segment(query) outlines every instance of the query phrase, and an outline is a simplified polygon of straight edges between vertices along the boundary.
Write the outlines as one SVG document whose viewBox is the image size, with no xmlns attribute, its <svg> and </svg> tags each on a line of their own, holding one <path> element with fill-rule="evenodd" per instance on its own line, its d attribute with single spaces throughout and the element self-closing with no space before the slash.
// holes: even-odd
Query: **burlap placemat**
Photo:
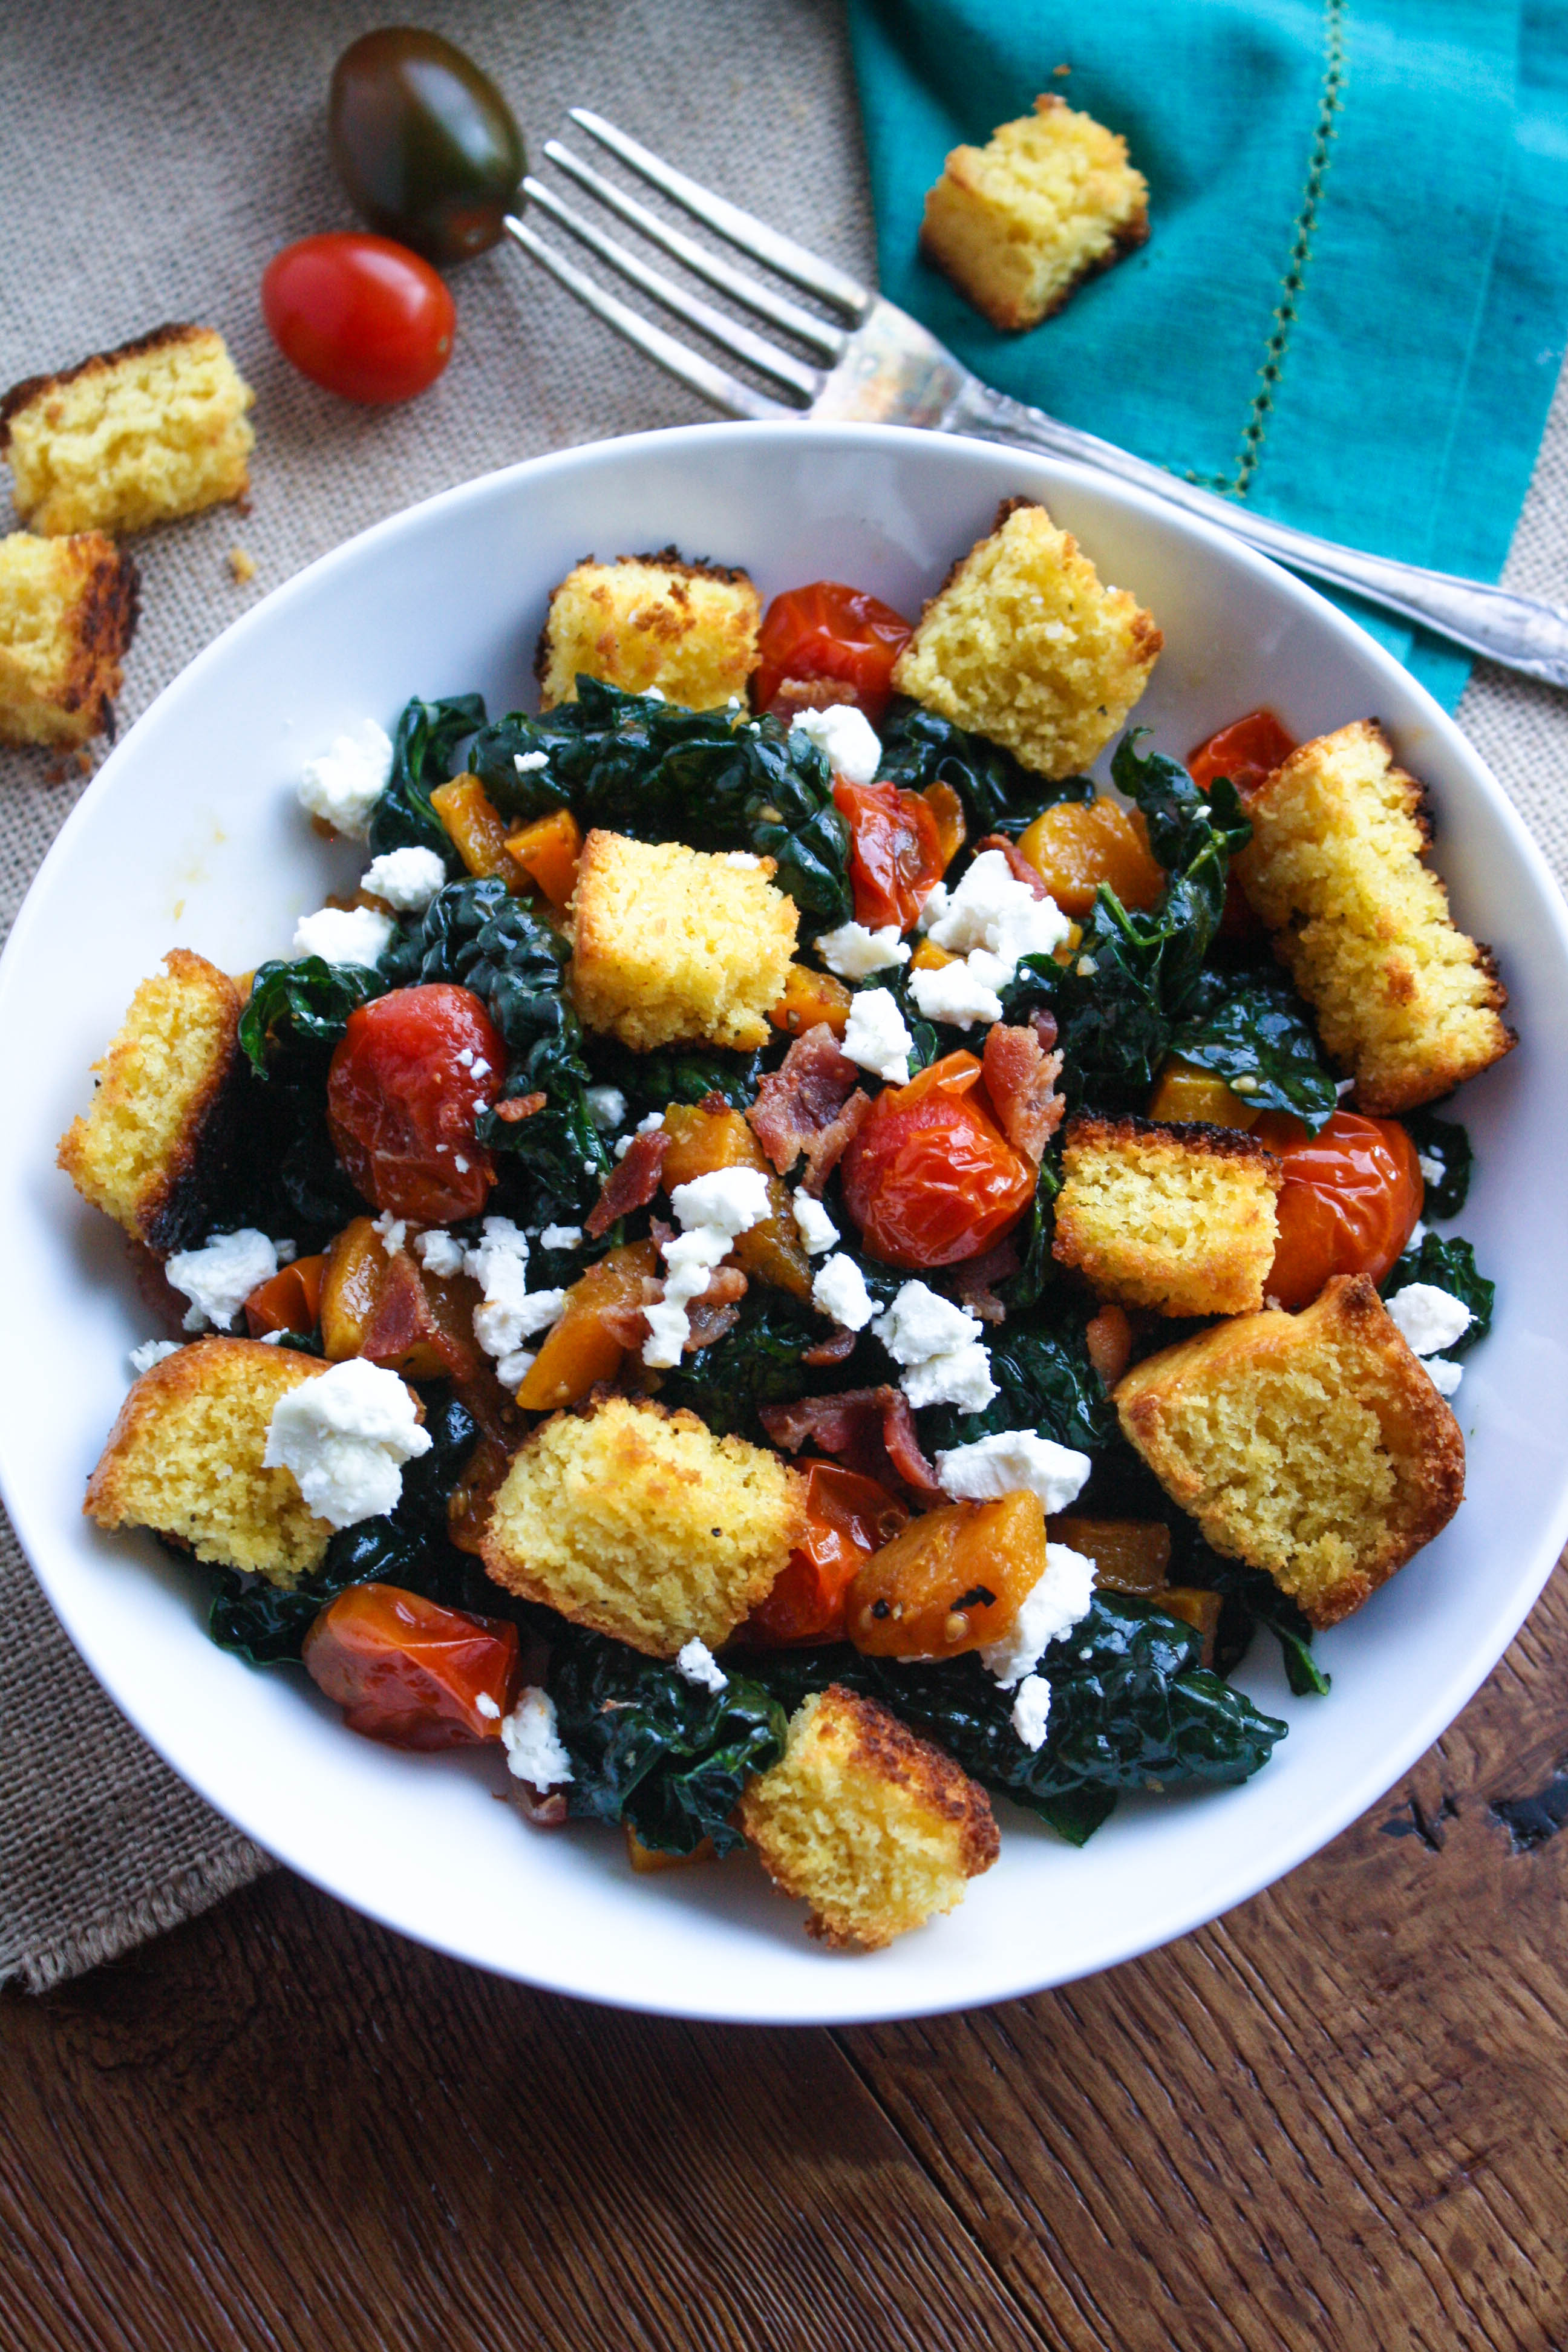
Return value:
<svg viewBox="0 0 1568 2352">
<path fill-rule="evenodd" d="M 111 344 L 171 317 L 219 325 L 258 395 L 253 512 L 221 511 L 142 538 L 143 616 L 119 709 L 125 724 L 232 618 L 315 556 L 391 511 L 479 473 L 544 450 L 707 414 L 599 329 L 519 256 L 497 253 L 468 267 L 456 281 L 460 329 L 454 362 L 430 394 L 402 411 L 352 411 L 293 376 L 269 347 L 255 290 L 266 260 L 290 237 L 352 222 L 324 157 L 323 100 L 333 57 L 379 13 L 342 0 L 263 9 L 230 5 L 164 11 L 109 0 L 62 12 L 48 0 L 15 0 L 0 32 L 8 101 L 0 181 L 0 383 Z M 686 167 L 865 278 L 872 275 L 872 234 L 843 23 L 835 0 L 575 0 L 571 7 L 428 0 L 417 14 L 479 57 L 506 89 L 535 152 L 572 103 L 593 104 Z M 99 1691 L 58 1627 L 6 1528 L 0 1530 L 0 1974 L 41 1990 L 197 1911 L 270 1865 L 167 1771 Z M 1568 699 L 1488 674 L 1473 684 L 1460 715 L 1563 872 L 1568 870 Z M 0 754 L 0 919 L 6 923 L 83 781 L 38 754 Z M 1568 593 L 1568 404 L 1561 394 L 1510 575 L 1540 593 Z M 253 583 L 236 586 L 226 559 L 239 546 L 258 563 Z"/>
</svg>

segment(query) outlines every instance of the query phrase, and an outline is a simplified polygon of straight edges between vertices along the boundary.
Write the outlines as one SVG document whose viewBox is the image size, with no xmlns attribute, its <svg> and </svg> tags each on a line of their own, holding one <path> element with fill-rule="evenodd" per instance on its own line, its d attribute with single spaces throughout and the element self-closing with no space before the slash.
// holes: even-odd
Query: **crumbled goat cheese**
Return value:
<svg viewBox="0 0 1568 2352">
<path fill-rule="evenodd" d="M 900 966 L 910 960 L 911 950 L 901 941 L 897 925 L 889 924 L 874 930 L 852 920 L 817 937 L 817 951 L 826 969 L 843 980 L 857 982 L 881 970 Z"/>
<path fill-rule="evenodd" d="M 542 1245 L 546 1249 L 567 1250 L 576 1248 L 583 1239 L 583 1230 L 580 1226 L 552 1223 L 544 1227 L 540 1236 Z"/>
<path fill-rule="evenodd" d="M 538 750 L 526 753 L 514 753 L 513 758 L 514 770 L 517 773 L 523 774 L 539 772 L 548 766 L 548 755 L 544 751 Z"/>
<path fill-rule="evenodd" d="M 656 685 L 650 685 L 643 690 L 643 698 L 657 704 L 663 704 L 666 700 L 666 697 L 662 689 Z"/>
<path fill-rule="evenodd" d="M 487 1720 L 500 1720 L 501 1711 L 496 1701 L 488 1692 L 480 1691 L 475 1695 L 475 1710 Z"/>
<path fill-rule="evenodd" d="M 887 1082 L 903 1084 L 909 1080 L 909 1056 L 914 1043 L 890 991 L 883 988 L 858 991 L 853 1000 L 841 1048 L 847 1058 Z"/>
<path fill-rule="evenodd" d="M 1014 1492 L 1027 1491 L 1038 1496 L 1047 1515 L 1064 1511 L 1077 1497 L 1090 1475 L 1091 1457 L 1029 1431 L 1008 1431 L 937 1454 L 935 1467 L 943 1492 L 956 1499 L 994 1500 Z"/>
<path fill-rule="evenodd" d="M 299 803 L 309 814 L 322 819 L 340 834 L 360 841 L 368 838 L 370 814 L 390 782 L 394 753 L 392 742 L 379 725 L 367 718 L 353 731 L 336 736 L 326 751 L 305 763 L 298 788 Z"/>
<path fill-rule="evenodd" d="M 1087 1614 L 1093 1601 L 1096 1572 L 1093 1560 L 1065 1545 L 1047 1542 L 1046 1570 L 1020 1606 L 1011 1629 L 994 1643 L 981 1646 L 978 1655 L 1004 1690 L 1016 1686 L 1034 1671 L 1048 1645 L 1067 1633 Z"/>
<path fill-rule="evenodd" d="M 570 1782 L 574 1776 L 570 1759 L 558 1733 L 555 1704 L 548 1693 L 539 1686 L 525 1687 L 512 1710 L 501 1719 L 501 1737 L 507 1753 L 509 1771 L 541 1793 Z"/>
<path fill-rule="evenodd" d="M 1427 1371 L 1439 1393 L 1446 1398 L 1451 1397 L 1457 1391 L 1463 1377 L 1463 1366 L 1458 1362 L 1437 1355 L 1422 1359 L 1424 1369 Z"/>
<path fill-rule="evenodd" d="M 816 1275 L 812 1290 L 813 1304 L 837 1325 L 858 1333 L 870 1322 L 877 1307 L 868 1292 L 859 1267 L 847 1255 L 839 1254 L 829 1257 Z"/>
<path fill-rule="evenodd" d="M 606 1085 L 590 1086 L 585 1091 L 585 1098 L 590 1117 L 596 1130 L 601 1133 L 610 1133 L 619 1128 L 625 1118 L 627 1106 L 625 1095 L 619 1088 Z"/>
<path fill-rule="evenodd" d="M 528 1240 L 511 1220 L 492 1215 L 484 1220 L 480 1243 L 464 1254 L 463 1270 L 481 1285 L 485 1296 L 471 1318 L 475 1335 L 481 1348 L 497 1361 L 498 1377 L 509 1387 L 521 1381 L 534 1359 L 522 1346 L 524 1340 L 544 1331 L 561 1318 L 566 1293 L 559 1287 L 529 1294 L 527 1288 Z"/>
<path fill-rule="evenodd" d="M 382 854 L 374 859 L 362 878 L 362 888 L 399 913 L 422 913 L 444 887 L 447 877 L 445 860 L 431 848 L 410 845 Z"/>
<path fill-rule="evenodd" d="M 965 1413 L 979 1412 L 1000 1392 L 991 1373 L 988 1354 L 978 1339 L 965 1346 L 932 1358 L 902 1372 L 900 1384 L 910 1404 L 917 1409 L 948 1402 Z"/>
<path fill-rule="evenodd" d="M 921 1282 L 910 1282 L 901 1286 L 890 1307 L 876 1319 L 871 1329 L 900 1367 L 900 1385 L 910 1404 L 917 1407 L 948 1402 L 967 1412 L 980 1411 L 998 1394 L 974 1318 L 944 1299 Z"/>
<path fill-rule="evenodd" d="M 979 1022 L 990 1024 L 1001 1019 L 1003 1008 L 999 994 L 972 971 L 967 961 L 955 961 L 940 968 L 916 971 L 910 977 L 910 993 L 920 1013 L 928 1019 L 966 1028 Z"/>
<path fill-rule="evenodd" d="M 292 954 L 297 958 L 318 956 L 330 964 L 370 967 L 377 963 L 393 940 L 396 929 L 391 919 L 367 908 L 346 909 L 325 908 L 298 920 L 292 942 Z"/>
<path fill-rule="evenodd" d="M 437 1278 L 448 1278 L 462 1273 L 464 1266 L 464 1245 L 445 1230 L 437 1228 L 424 1233 L 417 1236 L 414 1244 L 415 1251 L 426 1271 Z"/>
<path fill-rule="evenodd" d="M 816 1255 L 831 1249 L 839 1239 L 839 1233 L 830 1214 L 820 1202 L 802 1189 L 796 1189 L 792 1197 L 792 1209 L 798 1232 L 809 1255 Z"/>
<path fill-rule="evenodd" d="M 1342 1102 L 1348 1095 L 1353 1092 L 1357 1082 L 1353 1077 L 1338 1079 L 1335 1083 L 1336 1098 Z"/>
<path fill-rule="evenodd" d="M 471 1061 L 471 1074 L 476 1081 L 481 1080 L 490 1073 L 490 1066 L 488 1060 L 483 1057 Z M 476 1110 L 481 1107 L 477 1101 Z"/>
<path fill-rule="evenodd" d="M 1068 938 L 1070 924 L 1051 898 L 1037 899 L 1026 884 L 1016 878 L 1001 851 L 984 851 L 973 860 L 942 913 L 928 928 L 932 944 L 963 957 L 979 948 L 1005 961 L 1009 978 L 1022 956 L 1050 953 Z"/>
<path fill-rule="evenodd" d="M 734 1240 L 771 1213 L 766 1178 L 761 1171 L 730 1168 L 714 1171 L 673 1189 L 671 1206 L 683 1231 L 663 1247 L 666 1267 L 664 1299 L 643 1308 L 650 1333 L 642 1349 L 642 1361 L 654 1369 L 678 1365 L 691 1332 L 687 1307 L 706 1289 L 710 1276 L 729 1254 Z"/>
<path fill-rule="evenodd" d="M 638 1123 L 632 1135 L 621 1137 L 614 1145 L 614 1154 L 618 1160 L 625 1158 L 637 1136 L 652 1132 L 664 1127 L 664 1113 L 651 1110 Z"/>
<path fill-rule="evenodd" d="M 915 927 L 919 933 L 928 934 L 932 925 L 947 912 L 950 903 L 950 895 L 946 884 L 939 880 L 934 884 L 922 903 Z"/>
<path fill-rule="evenodd" d="M 354 1357 L 299 1385 L 277 1400 L 268 1425 L 262 1466 L 290 1471 L 310 1510 L 340 1528 L 393 1511 L 399 1500 L 404 1463 L 428 1453 L 433 1440 L 418 1423 L 416 1400 L 403 1381 L 389 1370 Z"/>
<path fill-rule="evenodd" d="M 1434 1285 L 1415 1281 L 1405 1286 L 1386 1301 L 1388 1312 L 1414 1353 L 1425 1359 L 1452 1346 L 1468 1329 L 1473 1318 L 1471 1312 L 1458 1297 Z"/>
<path fill-rule="evenodd" d="M 455 1058 L 458 1066 L 471 1070 L 474 1063 L 474 1053 L 472 1048 L 465 1047 L 458 1052 Z"/>
<path fill-rule="evenodd" d="M 863 712 L 854 705 L 835 705 L 826 709 L 797 712 L 791 720 L 791 731 L 801 731 L 824 755 L 834 772 L 848 782 L 863 785 L 872 782 L 882 756 L 882 744 Z"/>
<path fill-rule="evenodd" d="M 1031 1751 L 1037 1751 L 1043 1743 L 1049 1716 L 1051 1691 L 1049 1683 L 1038 1675 L 1029 1674 L 1019 1683 L 1011 1717 L 1012 1726 L 1021 1743 Z"/>
<path fill-rule="evenodd" d="M 135 1372 L 140 1375 L 178 1350 L 178 1344 L 173 1341 L 153 1339 L 144 1342 L 131 1350 L 130 1360 Z"/>
<path fill-rule="evenodd" d="M 756 854 L 735 850 L 723 854 L 723 863 L 744 869 L 756 869 L 761 867 L 763 860 Z"/>
<path fill-rule="evenodd" d="M 372 1229 L 378 1236 L 388 1257 L 395 1257 L 403 1252 L 406 1236 L 406 1222 L 395 1217 L 390 1211 L 383 1211 L 372 1223 Z"/>
<path fill-rule="evenodd" d="M 719 1664 L 708 1646 L 699 1638 L 693 1637 L 683 1644 L 675 1661 L 677 1670 L 683 1679 L 694 1687 L 704 1688 L 715 1694 L 721 1692 L 728 1686 L 729 1677 Z"/>
<path fill-rule="evenodd" d="M 669 1197 L 681 1228 L 716 1227 L 731 1238 L 739 1237 L 770 1214 L 767 1177 L 760 1170 L 730 1167 L 718 1169 L 675 1188 Z"/>
<path fill-rule="evenodd" d="M 1417 1163 L 1425 1183 L 1428 1185 L 1437 1185 L 1443 1181 L 1446 1172 L 1443 1163 L 1430 1155 L 1417 1154 Z"/>
<path fill-rule="evenodd" d="M 247 1228 L 213 1237 L 203 1248 L 172 1254 L 163 1269 L 170 1284 L 184 1294 L 190 1305 L 183 1321 L 186 1331 L 198 1332 L 212 1325 L 229 1329 L 249 1293 L 278 1272 L 278 1248 L 268 1236 L 256 1229 Z"/>
</svg>

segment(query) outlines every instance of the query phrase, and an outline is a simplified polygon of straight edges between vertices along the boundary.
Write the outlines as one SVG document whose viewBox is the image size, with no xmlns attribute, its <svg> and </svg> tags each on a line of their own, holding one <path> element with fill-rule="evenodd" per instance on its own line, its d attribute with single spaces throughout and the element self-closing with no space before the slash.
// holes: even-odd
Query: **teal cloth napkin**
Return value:
<svg viewBox="0 0 1568 2352">
<path fill-rule="evenodd" d="M 990 383 L 1260 511 L 1357 546 L 1489 580 L 1498 577 L 1528 485 L 1568 334 L 1568 6 L 1563 0 L 850 0 L 851 31 L 868 149 L 882 287 Z M 992 329 L 915 251 L 924 194 L 954 143 L 979 143 L 1047 89 L 1123 135 L 1151 186 L 1151 242 L 1079 290 L 1058 317 L 1016 337 Z M 1341 600 L 1451 709 L 1470 667 L 1458 651 L 1347 597 Z"/>
</svg>

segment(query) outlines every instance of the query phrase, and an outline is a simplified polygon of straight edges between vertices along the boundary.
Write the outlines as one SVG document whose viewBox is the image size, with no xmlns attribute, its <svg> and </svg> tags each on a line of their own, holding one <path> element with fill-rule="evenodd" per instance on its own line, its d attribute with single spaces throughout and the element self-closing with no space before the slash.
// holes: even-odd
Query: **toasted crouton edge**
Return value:
<svg viewBox="0 0 1568 2352">
<path fill-rule="evenodd" d="M 215 331 L 186 322 L 166 322 L 110 351 L 92 353 L 67 369 L 21 379 L 0 397 L 0 457 L 9 449 L 13 420 L 41 394 L 60 389 L 88 374 L 107 372 L 123 362 L 174 344 L 184 343 Z"/>
<path fill-rule="evenodd" d="M 744 567 L 729 567 L 705 561 L 687 561 L 673 544 L 662 550 L 631 554 L 623 553 L 605 561 L 591 552 L 578 559 L 563 577 L 563 582 L 584 565 L 596 565 L 609 571 L 621 564 L 637 563 L 662 568 L 680 577 L 712 580 L 725 585 L 753 585 Z M 556 590 L 552 588 L 545 620 L 535 646 L 532 668 L 536 682 L 543 688 L 554 657 L 551 632 Z"/>
</svg>

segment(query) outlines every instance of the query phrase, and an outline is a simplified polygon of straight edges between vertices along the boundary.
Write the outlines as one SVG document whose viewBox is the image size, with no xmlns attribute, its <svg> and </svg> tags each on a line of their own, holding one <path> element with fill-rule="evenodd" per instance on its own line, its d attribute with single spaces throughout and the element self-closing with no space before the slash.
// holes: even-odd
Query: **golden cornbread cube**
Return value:
<svg viewBox="0 0 1568 2352">
<path fill-rule="evenodd" d="M 1141 1118 L 1079 1116 L 1069 1123 L 1064 1141 L 1062 1187 L 1057 1202 L 1053 1255 L 1082 1272 L 1099 1295 L 1126 1306 L 1150 1307 L 1168 1316 L 1233 1315 L 1261 1307 L 1278 1240 L 1276 1201 L 1284 1178 L 1279 1161 L 1247 1133 L 1203 1124 L 1158 1125 Z"/>
<path fill-rule="evenodd" d="M 203 1211 L 205 1196 L 228 1142 L 241 997 L 232 980 L 196 953 L 178 948 L 165 956 L 163 970 L 138 985 L 124 1022 L 96 1066 L 102 1075 L 88 1113 L 76 1118 L 58 1146 L 58 1161 L 80 1192 L 158 1255 L 167 1254 L 190 1237 L 188 1222 Z"/>
<path fill-rule="evenodd" d="M 651 1655 L 671 1659 L 692 1638 L 718 1649 L 765 1594 L 785 1565 L 802 1524 L 804 1480 L 776 1453 L 733 1436 L 717 1437 L 688 1409 L 670 1412 L 649 1401 L 609 1396 L 587 1412 L 556 1414 L 531 1433 L 513 1457 L 491 1507 L 481 1554 L 490 1578 L 510 1591 Z"/>
<path fill-rule="evenodd" d="M 122 682 L 121 662 L 137 624 L 138 585 L 135 566 L 108 539 L 95 531 L 55 541 L 18 531 L 0 539 L 0 740 L 78 746 L 111 724 L 111 703 Z"/>
<path fill-rule="evenodd" d="M 682 562 L 673 546 L 658 553 L 579 563 L 552 592 L 535 665 L 544 710 L 576 698 L 576 678 L 583 673 L 635 695 L 657 688 L 670 703 L 695 709 L 715 709 L 743 696 L 755 665 L 763 606 L 745 571 Z"/>
<path fill-rule="evenodd" d="M 94 354 L 64 373 L 30 378 L 14 386 L 0 401 L 0 450 L 12 468 L 16 510 L 35 530 L 50 536 L 84 530 L 130 531 L 246 496 L 254 433 L 246 415 L 255 397 L 236 371 L 222 337 L 214 330 L 172 323 L 108 352 Z"/>
<path fill-rule="evenodd" d="M 1153 619 L 1127 591 L 1102 585 L 1093 563 L 1038 503 L 1016 499 L 1003 502 L 992 531 L 955 565 L 899 656 L 892 676 L 897 689 L 955 723 L 1007 747 L 1025 766 L 1052 779 L 1087 769 L 1142 695 L 1164 640 Z"/>
<path fill-rule="evenodd" d="M 1464 1496 L 1464 1445 L 1455 1417 L 1389 1316 L 1369 1276 L 1333 1276 L 1313 1305 L 1294 1315 L 1272 1308 L 1237 1318 L 1145 1359 L 1124 1376 L 1113 1393 L 1122 1430 L 1175 1503 L 1194 1516 L 1213 1549 L 1267 1570 L 1316 1627 L 1329 1627 L 1347 1615 L 1448 1523 Z"/>
<path fill-rule="evenodd" d="M 942 1748 L 920 1738 L 876 1702 L 835 1685 L 805 1700 L 790 1721 L 785 1754 L 773 1769 L 750 1780 L 740 1802 L 740 1823 L 779 1891 L 809 1904 L 808 1932 L 829 1945 L 877 1948 L 959 1905 L 969 1880 L 992 1866 L 1000 1847 L 988 1797 Z"/>
<path fill-rule="evenodd" d="M 783 995 L 795 941 L 799 913 L 793 899 L 772 885 L 773 859 L 699 852 L 678 843 L 650 844 L 595 829 L 585 838 L 573 903 L 573 951 L 568 980 L 577 1010 L 590 1029 L 611 1032 L 635 1050 L 647 1051 L 674 1041 L 710 1043 L 753 1052 L 773 1035 L 767 1015 Z"/>
<path fill-rule="evenodd" d="M 1051 93 L 1036 97 L 1033 114 L 1000 125 L 984 149 L 962 144 L 947 155 L 942 175 L 927 194 L 919 249 L 999 330 L 1031 328 L 1061 309 L 1082 278 L 1109 268 L 1148 237 L 1148 184 L 1129 162 L 1126 141 Z"/>
<path fill-rule="evenodd" d="M 1419 783 L 1395 764 L 1386 737 L 1374 722 L 1361 720 L 1300 746 L 1247 803 L 1253 838 L 1236 862 L 1247 896 L 1272 932 L 1276 953 L 1316 1013 L 1323 1045 L 1342 1074 L 1355 1078 L 1355 1107 L 1370 1114 L 1394 1114 L 1436 1099 L 1510 1052 L 1517 1038 L 1500 1017 L 1508 1000 L 1490 952 L 1455 926 L 1444 885 L 1425 862 L 1429 839 Z"/>
<path fill-rule="evenodd" d="M 285 1588 L 321 1566 L 334 1529 L 308 1509 L 292 1472 L 262 1465 L 272 1410 L 282 1396 L 331 1368 L 295 1350 L 236 1338 L 213 1337 L 182 1348 L 142 1374 L 129 1391 L 87 1489 L 83 1512 L 103 1528 L 146 1527 L 190 1549 L 199 1559 L 258 1574 Z"/>
</svg>

